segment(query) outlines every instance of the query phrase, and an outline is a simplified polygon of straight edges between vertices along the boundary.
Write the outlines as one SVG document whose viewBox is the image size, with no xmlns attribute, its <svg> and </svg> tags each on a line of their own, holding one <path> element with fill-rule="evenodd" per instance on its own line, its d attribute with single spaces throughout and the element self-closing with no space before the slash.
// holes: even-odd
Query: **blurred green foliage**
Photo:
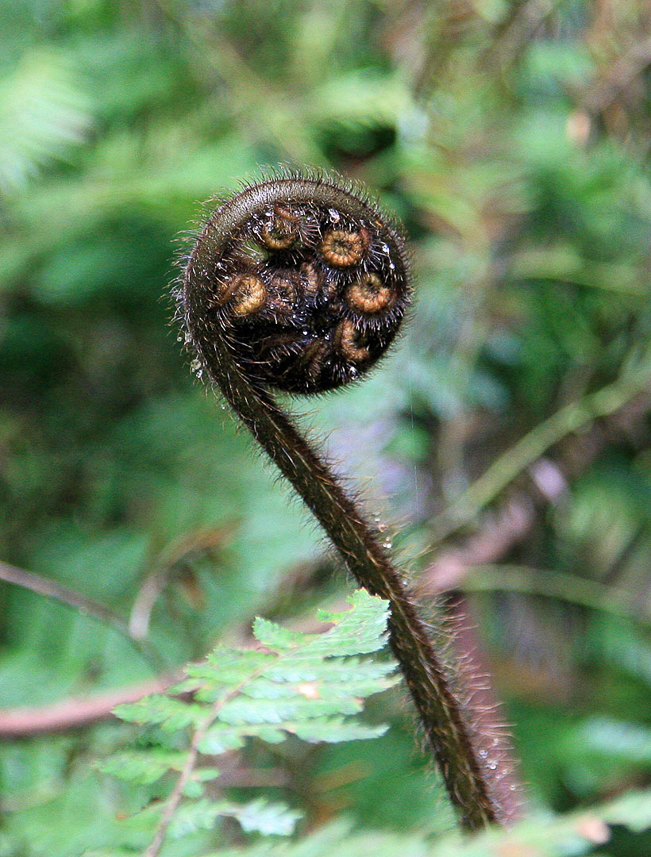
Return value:
<svg viewBox="0 0 651 857">
<path fill-rule="evenodd" d="M 123 686 L 200 655 L 254 614 L 295 609 L 343 588 L 341 576 L 279 596 L 289 580 L 333 563 L 308 517 L 287 495 L 230 419 L 192 377 L 173 328 L 167 290 L 187 228 L 202 216 L 197 203 L 283 162 L 330 167 L 365 181 L 404 222 L 412 242 L 418 297 L 405 338 L 370 381 L 331 397 L 299 404 L 345 471 L 361 486 L 371 512 L 401 525 L 393 540 L 405 567 L 424 574 L 436 548 L 443 557 L 451 539 L 485 535 L 509 503 L 527 497 L 534 514 L 525 538 L 512 538 L 479 587 L 480 567 L 467 580 L 467 600 L 513 731 L 529 801 L 562 812 L 651 782 L 651 664 L 649 567 L 651 531 L 650 261 L 651 17 L 643 0 L 172 0 L 0 0 L 0 559 L 72 588 L 144 628 L 154 661 L 115 627 L 14 585 L 0 588 L 0 697 L 3 707 L 43 704 Z M 5 834 L 0 853 L 63 855 L 102 845 L 123 797 L 88 772 L 91 758 L 124 739 L 114 723 L 79 732 L 27 740 L 0 747 Z M 284 758 L 252 750 L 245 765 L 291 771 L 301 806 L 313 824 L 345 810 L 359 827 L 415 828 L 430 817 L 436 785 L 413 750 L 411 721 L 396 704 L 392 731 L 362 748 L 294 749 Z M 491 483 L 462 523 L 448 513 L 492 463 Z M 651 849 L 632 834 L 614 839 L 609 855 L 641 854 Z M 594 419 L 590 397 L 604 389 L 620 399 Z M 552 418 L 555 435 L 540 447 L 540 430 Z M 584 414 L 579 427 L 560 413 Z"/>
</svg>

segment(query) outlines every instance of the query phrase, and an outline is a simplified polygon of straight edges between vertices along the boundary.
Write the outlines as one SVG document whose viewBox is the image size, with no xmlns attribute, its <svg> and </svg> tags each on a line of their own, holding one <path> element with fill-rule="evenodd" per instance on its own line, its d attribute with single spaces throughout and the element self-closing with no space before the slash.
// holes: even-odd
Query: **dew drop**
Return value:
<svg viewBox="0 0 651 857">
<path fill-rule="evenodd" d="M 190 367 L 190 369 L 193 373 L 198 374 L 201 370 L 201 365 L 202 367 L 201 361 L 197 358 L 196 358 L 191 362 Z"/>
<path fill-rule="evenodd" d="M 337 223 L 341 219 L 341 215 L 340 214 L 337 210 L 333 209 L 329 209 L 329 212 L 330 218 L 333 223 Z"/>
<path fill-rule="evenodd" d="M 388 538 L 384 540 L 382 544 L 385 549 L 389 550 L 393 547 L 393 543 L 391 539 Z"/>
<path fill-rule="evenodd" d="M 179 335 L 178 337 L 177 335 L 177 342 L 183 342 L 184 338 L 183 335 Z"/>
</svg>

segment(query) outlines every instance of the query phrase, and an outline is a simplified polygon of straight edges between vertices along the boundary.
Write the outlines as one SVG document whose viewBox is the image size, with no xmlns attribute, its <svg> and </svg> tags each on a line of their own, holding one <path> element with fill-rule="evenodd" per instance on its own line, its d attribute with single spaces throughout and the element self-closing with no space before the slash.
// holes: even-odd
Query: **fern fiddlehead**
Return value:
<svg viewBox="0 0 651 857">
<path fill-rule="evenodd" d="M 310 394 L 334 388 L 361 376 L 383 355 L 397 333 L 410 300 L 409 273 L 403 238 L 398 227 L 387 219 L 358 187 L 343 186 L 329 177 L 290 174 L 251 185 L 220 204 L 209 217 L 185 263 L 179 295 L 179 309 L 187 339 L 205 373 L 220 388 L 226 400 L 313 513 L 362 587 L 390 601 L 390 643 L 406 680 L 451 799 L 466 830 L 478 830 L 500 818 L 470 728 L 450 684 L 448 673 L 434 648 L 410 594 L 374 530 L 327 464 L 272 398 L 268 388 Z"/>
</svg>

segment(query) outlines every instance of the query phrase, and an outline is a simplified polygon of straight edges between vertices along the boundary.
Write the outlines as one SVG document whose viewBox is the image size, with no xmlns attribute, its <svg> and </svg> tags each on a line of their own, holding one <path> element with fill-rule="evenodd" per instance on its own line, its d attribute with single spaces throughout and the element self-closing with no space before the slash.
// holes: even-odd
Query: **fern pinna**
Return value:
<svg viewBox="0 0 651 857">
<path fill-rule="evenodd" d="M 319 611 L 318 619 L 333 626 L 323 634 L 306 634 L 285 629 L 264 619 L 256 619 L 253 630 L 258 646 L 248 649 L 216 648 L 203 663 L 186 667 L 186 678 L 165 695 L 151 695 L 133 704 L 119 706 L 115 713 L 124 720 L 161 729 L 169 733 L 190 733 L 189 745 L 172 751 L 157 746 L 118 753 L 101 765 L 101 770 L 127 780 L 149 785 L 171 774 L 175 783 L 165 804 L 153 804 L 142 813 L 152 837 L 146 855 L 157 856 L 167 835 L 177 837 L 215 826 L 223 817 L 235 818 L 246 832 L 290 834 L 301 813 L 280 804 L 257 800 L 243 805 L 209 794 L 214 781 L 218 789 L 219 770 L 212 764 L 214 757 L 243 747 L 246 740 L 253 737 L 276 745 L 292 734 L 307 742 L 335 742 L 373 738 L 385 732 L 385 726 L 370 726 L 356 720 L 365 698 L 396 683 L 395 662 L 365 657 L 386 645 L 387 603 L 360 590 L 349 598 L 353 609 L 336 614 Z"/>
</svg>

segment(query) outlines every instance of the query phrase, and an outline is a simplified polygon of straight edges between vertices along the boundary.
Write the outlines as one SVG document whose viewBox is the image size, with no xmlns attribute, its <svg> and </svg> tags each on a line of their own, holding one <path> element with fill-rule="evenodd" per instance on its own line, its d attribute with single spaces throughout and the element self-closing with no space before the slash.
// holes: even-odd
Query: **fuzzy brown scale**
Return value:
<svg viewBox="0 0 651 857">
<path fill-rule="evenodd" d="M 205 309 L 216 326 L 226 332 L 230 354 L 249 377 L 277 389 L 310 394 L 335 388 L 363 375 L 381 358 L 397 335 L 410 299 L 409 277 L 402 240 L 398 232 L 369 207 L 367 216 L 351 215 L 343 206 L 321 205 L 293 200 L 289 194 L 286 200 L 260 205 L 240 224 L 213 262 L 215 271 Z"/>
</svg>

